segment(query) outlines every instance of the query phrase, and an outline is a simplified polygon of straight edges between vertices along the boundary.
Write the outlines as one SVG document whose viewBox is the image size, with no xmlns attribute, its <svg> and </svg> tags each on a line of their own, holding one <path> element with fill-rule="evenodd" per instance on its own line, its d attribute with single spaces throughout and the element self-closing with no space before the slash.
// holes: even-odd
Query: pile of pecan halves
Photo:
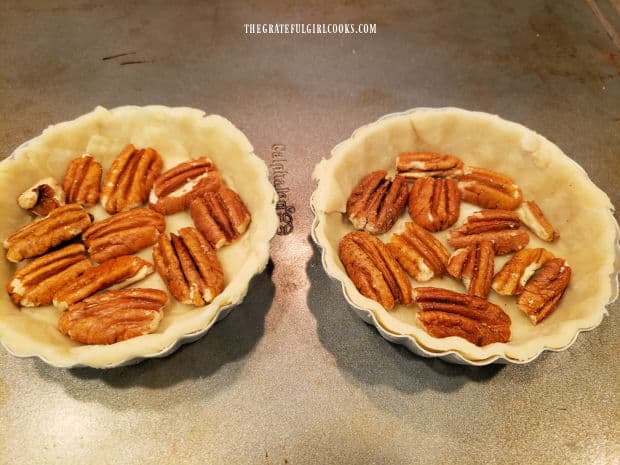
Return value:
<svg viewBox="0 0 620 465">
<path fill-rule="evenodd" d="M 53 305 L 63 311 L 59 321 L 59 331 L 76 341 L 87 344 L 109 344 L 152 332 L 158 327 L 169 299 L 168 294 L 160 289 L 126 287 L 157 271 L 172 295 L 181 303 L 201 306 L 209 303 L 225 288 L 224 273 L 215 250 L 236 240 L 247 230 L 252 217 L 239 195 L 225 185 L 219 172 L 209 159 L 200 157 L 178 165 L 163 173 L 162 157 L 152 148 L 137 149 L 130 144 L 115 158 L 104 178 L 101 164 L 88 154 L 73 159 L 66 169 L 62 183 L 46 177 L 18 197 L 17 204 L 33 213 L 36 219 L 8 237 L 4 243 L 9 262 L 23 263 L 9 280 L 7 290 L 15 305 L 30 307 Z M 188 209 L 195 227 L 184 227 L 169 235 L 165 234 L 166 224 L 165 216 Z M 99 203 L 110 216 L 95 222 L 87 209 Z M 134 254 L 152 245 L 153 264 Z"/>
<path fill-rule="evenodd" d="M 507 176 L 488 169 L 467 166 L 458 158 L 452 155 L 424 152 L 400 153 L 396 163 L 398 174 L 391 180 L 383 169 L 366 175 L 353 190 L 347 202 L 346 215 L 356 230 L 345 235 L 339 245 L 339 255 L 347 273 L 361 294 L 376 301 L 389 311 L 398 301 L 403 305 L 418 304 L 417 318 L 422 327 L 433 337 L 459 336 L 479 346 L 510 340 L 511 319 L 501 308 L 487 300 L 491 289 L 501 295 L 516 296 L 517 305 L 535 325 L 555 310 L 570 280 L 571 269 L 564 259 L 556 257 L 545 248 L 526 248 L 529 242 L 529 233 L 520 228 L 522 224 L 543 241 L 551 242 L 560 238 L 534 201 L 524 201 L 521 189 Z M 462 225 L 448 231 L 447 243 L 456 250 L 452 253 L 431 233 L 451 228 L 459 218 L 461 200 L 484 208 L 469 216 Z M 467 293 L 459 293 L 438 287 L 412 287 L 407 274 L 418 283 L 449 275 L 463 283 Z M 406 222 L 403 232 L 392 235 L 388 243 L 383 243 L 376 235 L 388 232 L 399 218 L 406 206 L 412 221 Z M 495 256 L 514 254 L 498 272 L 494 272 Z"/>
</svg>

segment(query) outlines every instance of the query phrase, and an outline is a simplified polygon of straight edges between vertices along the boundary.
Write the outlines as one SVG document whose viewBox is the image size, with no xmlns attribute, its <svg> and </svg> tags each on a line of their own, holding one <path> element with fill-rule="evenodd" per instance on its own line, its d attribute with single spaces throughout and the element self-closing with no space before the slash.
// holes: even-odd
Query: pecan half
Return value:
<svg viewBox="0 0 620 465">
<path fill-rule="evenodd" d="M 467 290 L 468 294 L 483 298 L 487 298 L 492 284 L 494 269 L 494 259 L 495 257 L 493 244 L 489 241 L 482 241 L 457 250 L 450 256 L 447 267 L 448 273 L 457 279 L 461 279 Z"/>
<path fill-rule="evenodd" d="M 163 215 L 148 208 L 136 208 L 115 214 L 103 220 L 94 223 L 82 233 L 82 237 L 93 260 L 98 263 L 120 256 L 133 254 L 155 243 L 160 235 L 165 229 L 165 219 Z"/>
<path fill-rule="evenodd" d="M 516 210 L 521 220 L 536 236 L 545 241 L 550 242 L 554 241 L 559 238 L 559 235 L 545 217 L 536 202 L 532 201 L 524 201 L 522 205 Z"/>
<path fill-rule="evenodd" d="M 536 249 L 525 248 L 514 255 L 502 268 L 495 276 L 493 280 L 492 287 L 495 291 L 502 295 L 516 295 L 521 293 L 524 287 L 533 274 L 549 260 L 555 257 L 544 248 L 534 248 Z"/>
<path fill-rule="evenodd" d="M 458 186 L 461 191 L 463 200 L 487 209 L 498 209 L 513 210 L 521 204 L 522 198 L 522 193 L 520 188 L 516 185 L 512 179 L 507 176 L 488 169 L 466 166 L 462 175 L 457 177 L 458 182 Z"/>
<path fill-rule="evenodd" d="M 342 238 L 339 245 L 339 255 L 348 275 L 361 294 L 376 301 L 388 310 L 392 309 L 397 301 L 405 305 L 411 304 L 411 285 L 404 271 L 381 240 L 365 231 L 355 231 L 349 233 Z"/>
<path fill-rule="evenodd" d="M 106 211 L 111 214 L 140 206 L 146 202 L 150 191 L 155 180 L 159 175 L 163 166 L 162 159 L 153 148 L 137 149 L 130 143 L 121 152 L 114 161 L 108 171 L 104 181 L 100 199 Z"/>
<path fill-rule="evenodd" d="M 519 228 L 521 224 L 518 214 L 513 211 L 497 209 L 483 210 L 474 213 L 467 217 L 466 222 L 458 229 L 463 233 L 469 235 L 482 233 L 491 231 L 506 230 L 506 229 L 515 230 Z"/>
<path fill-rule="evenodd" d="M 493 243 L 496 255 L 503 255 L 523 249 L 529 243 L 529 236 L 525 231 L 518 229 L 520 225 L 520 221 L 517 214 L 513 211 L 499 210 L 483 210 L 470 215 L 464 224 L 457 228 L 450 230 L 448 234 L 448 243 L 456 249 L 464 248 L 472 244 L 484 241 L 489 241 Z"/>
<path fill-rule="evenodd" d="M 132 288 L 122 290 L 108 291 L 94 295 L 72 305 L 59 319 L 59 330 L 73 340 L 85 344 L 111 344 L 146 334 L 151 333 L 156 330 L 163 316 L 163 310 L 168 302 L 168 297 L 165 292 L 155 289 Z"/>
<path fill-rule="evenodd" d="M 201 306 L 210 303 L 224 288 L 224 277 L 223 270 L 216 253 L 196 228 L 187 227 L 179 230 L 179 235 L 173 234 L 169 238 L 165 235 L 160 236 L 158 243 L 153 247 L 153 258 L 156 270 L 161 276 L 173 296 L 181 303 Z"/>
<path fill-rule="evenodd" d="M 3 244 L 7 251 L 7 259 L 12 262 L 18 262 L 24 259 L 39 256 L 58 245 L 77 236 L 91 224 L 92 218 L 82 207 L 76 204 L 68 204 L 52 210 L 45 218 L 29 223 L 7 238 Z"/>
<path fill-rule="evenodd" d="M 373 234 L 381 234 L 387 232 L 394 224 L 401 214 L 407 201 L 408 187 L 405 179 L 398 175 L 392 180 L 386 178 L 387 171 L 379 170 L 366 175 L 353 190 L 348 199 L 346 209 L 346 214 L 356 230 L 364 230 Z"/>
<path fill-rule="evenodd" d="M 153 265 L 137 256 L 122 256 L 114 258 L 96 266 L 91 267 L 71 283 L 56 293 L 53 298 L 53 305 L 62 310 L 73 304 L 102 290 L 107 288 L 116 289 L 122 288 L 140 280 L 153 273 Z"/>
<path fill-rule="evenodd" d="M 61 249 L 48 253 L 33 260 L 15 272 L 8 282 L 7 290 L 13 302 L 18 305 L 31 307 L 51 305 L 54 294 L 74 280 L 92 265 L 87 258 L 83 244 L 71 244 Z"/>
<path fill-rule="evenodd" d="M 426 177 L 415 180 L 409 195 L 408 204 L 408 210 L 413 221 L 430 231 L 434 232 L 446 229 L 454 224 L 458 219 L 460 212 L 460 194 L 456 182 L 451 178 L 441 179 Z"/>
<path fill-rule="evenodd" d="M 209 191 L 217 191 L 223 184 L 220 174 L 211 161 L 204 156 L 181 164 L 163 173 L 155 180 L 150 198 L 150 207 L 155 210 L 165 215 L 173 214 L 188 208 L 192 200 Z"/>
<path fill-rule="evenodd" d="M 49 177 L 41 180 L 20 195 L 17 200 L 19 206 L 24 209 L 29 210 L 40 216 L 46 216 L 54 209 L 65 204 L 63 189 L 54 178 Z"/>
<path fill-rule="evenodd" d="M 85 206 L 92 206 L 96 205 L 99 199 L 102 174 L 102 166 L 90 154 L 85 154 L 72 160 L 66 169 L 63 181 L 63 189 L 65 193 L 67 203 L 78 203 Z"/>
<path fill-rule="evenodd" d="M 443 177 L 459 175 L 463 173 L 463 162 L 458 158 L 452 155 L 429 152 L 407 152 L 399 155 L 396 162 L 398 172 L 406 178 L 437 177 Z"/>
<path fill-rule="evenodd" d="M 555 310 L 569 283 L 571 275 L 571 269 L 563 259 L 559 258 L 554 258 L 547 261 L 525 286 L 522 292 L 517 299 L 517 306 L 529 317 L 533 324 L 537 324 L 549 315 Z"/>
<path fill-rule="evenodd" d="M 405 222 L 405 232 L 398 234 L 393 234 L 388 245 L 389 250 L 400 264 L 413 279 L 420 282 L 424 282 L 436 277 L 442 276 L 446 271 L 445 267 L 448 261 L 449 253 L 439 240 L 434 237 L 431 233 L 419 225 L 413 222 Z"/>
<path fill-rule="evenodd" d="M 497 342 L 508 342 L 511 334 L 510 326 L 511 322 L 510 317 L 499 307 L 484 299 L 475 296 L 463 294 L 444 289 L 429 287 L 420 287 L 413 290 L 413 299 L 422 311 L 417 313 L 417 319 L 431 336 L 439 338 L 454 336 L 463 338 L 478 346 L 482 346 Z"/>
<path fill-rule="evenodd" d="M 251 216 L 239 195 L 228 187 L 223 187 L 215 192 L 207 192 L 193 200 L 190 205 L 190 214 L 196 227 L 216 250 L 236 240 L 246 231 L 251 220 Z"/>
</svg>

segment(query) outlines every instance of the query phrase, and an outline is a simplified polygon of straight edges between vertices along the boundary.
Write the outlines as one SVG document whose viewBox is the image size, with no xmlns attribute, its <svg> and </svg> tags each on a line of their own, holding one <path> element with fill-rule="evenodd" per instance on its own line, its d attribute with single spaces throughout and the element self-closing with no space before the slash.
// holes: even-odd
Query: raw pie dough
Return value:
<svg viewBox="0 0 620 465">
<path fill-rule="evenodd" d="M 189 338 L 205 331 L 226 308 L 241 301 L 247 292 L 250 278 L 264 269 L 269 257 L 269 243 L 279 223 L 275 212 L 276 193 L 269 181 L 267 166 L 253 152 L 253 148 L 245 136 L 226 119 L 194 109 L 157 106 L 139 107 L 127 106 L 109 110 L 99 107 L 92 112 L 74 120 L 51 126 L 36 138 L 22 145 L 7 159 L 0 163 L 0 183 L 2 190 L 0 201 L 0 240 L 4 241 L 10 234 L 31 220 L 31 215 L 16 204 L 17 196 L 40 179 L 49 175 L 61 181 L 67 166 L 72 159 L 87 152 L 103 165 L 104 173 L 124 146 L 131 142 L 137 147 L 154 147 L 164 159 L 164 171 L 184 161 L 204 155 L 214 162 L 228 185 L 239 193 L 252 215 L 252 221 L 246 233 L 236 242 L 218 251 L 227 284 L 224 290 L 210 305 L 201 308 L 180 304 L 172 297 L 159 327 L 155 333 L 109 345 L 88 346 L 75 343 L 58 331 L 57 324 L 60 312 L 53 307 L 19 308 L 12 303 L 7 292 L 0 292 L 0 340 L 9 351 L 19 356 L 35 355 L 55 366 L 77 366 L 108 367 L 130 362 L 143 357 L 159 355 L 171 349 L 183 337 Z M 166 233 L 175 232 L 181 227 L 193 225 L 187 211 L 166 217 Z M 0 273 L 4 288 L 16 265 L 7 262 L 3 248 Z M 134 286 L 167 289 L 156 273 Z M 100 204 L 89 210 L 97 220 L 108 216 Z M 152 263 L 151 247 L 137 254 Z"/>
<path fill-rule="evenodd" d="M 365 320 L 376 324 L 384 336 L 406 335 L 409 340 L 404 344 L 419 354 L 429 356 L 452 354 L 452 361 L 481 364 L 500 359 L 517 362 L 530 361 L 546 349 L 560 350 L 570 346 L 579 331 L 595 328 L 606 313 L 605 307 L 617 292 L 614 264 L 617 247 L 617 224 L 612 214 L 613 208 L 607 195 L 594 185 L 583 170 L 550 141 L 525 127 L 485 113 L 445 108 L 441 109 L 418 109 L 385 117 L 359 129 L 347 140 L 335 147 L 330 158 L 318 164 L 313 174 L 319 185 L 312 198 L 312 206 L 316 216 L 313 235 L 323 249 L 323 262 L 328 274 L 342 282 L 345 296 Z M 429 151 L 456 155 L 468 165 L 489 168 L 509 176 L 522 188 L 524 200 L 536 200 L 547 218 L 560 234 L 560 239 L 553 243 L 543 242 L 530 232 L 529 247 L 545 247 L 557 257 L 565 258 L 574 271 L 570 284 L 556 311 L 541 324 L 534 326 L 516 306 L 516 298 L 504 297 L 492 291 L 489 300 L 504 309 L 512 320 L 512 336 L 509 342 L 478 347 L 459 337 L 433 338 L 416 323 L 416 306 L 399 306 L 388 312 L 376 302 L 361 295 L 348 277 L 338 256 L 338 243 L 343 236 L 353 229 L 344 214 L 347 198 L 356 184 L 366 174 L 382 168 L 394 174 L 397 154 L 409 151 Z M 437 286 L 465 293 L 464 286 L 446 276 L 426 283 L 412 282 L 413 286 Z M 410 216 L 405 212 L 392 229 L 379 237 L 386 243 L 393 233 L 401 232 Z M 462 202 L 460 216 L 455 226 L 462 224 L 467 216 L 481 208 Z M 495 272 L 511 257 L 496 257 Z M 446 245 L 447 231 L 434 234 Z"/>
</svg>

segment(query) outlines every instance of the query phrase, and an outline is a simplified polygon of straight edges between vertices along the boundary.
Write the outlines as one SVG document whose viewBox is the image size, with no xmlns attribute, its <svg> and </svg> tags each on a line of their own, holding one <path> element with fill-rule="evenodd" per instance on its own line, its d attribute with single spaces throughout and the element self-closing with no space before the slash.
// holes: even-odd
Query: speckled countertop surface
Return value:
<svg viewBox="0 0 620 465">
<path fill-rule="evenodd" d="M 322 268 L 319 252 L 308 237 L 312 219 L 308 199 L 315 186 L 309 177 L 315 164 L 356 128 L 385 114 L 418 106 L 454 106 L 491 112 L 521 123 L 548 137 L 581 164 L 617 207 L 620 203 L 620 53 L 591 10 L 592 1 L 401 1 L 310 1 L 302 10 L 289 1 L 152 2 L 6 2 L 0 4 L 0 50 L 4 60 L 0 72 L 0 151 L 4 156 L 52 123 L 71 119 L 99 105 L 154 104 L 195 107 L 226 116 L 246 133 L 260 157 L 270 164 L 273 144 L 285 144 L 288 205 L 294 208 L 292 233 L 274 238 L 268 270 L 255 279 L 245 302 L 201 339 L 162 359 L 108 371 L 55 369 L 36 359 L 18 359 L 0 350 L 0 463 L 5 464 L 359 464 L 417 463 L 432 464 L 611 464 L 620 462 L 618 304 L 609 307 L 609 315 L 595 331 L 582 334 L 568 351 L 544 354 L 528 366 L 465 367 L 420 358 L 388 342 L 356 316 Z M 304 23 L 377 23 L 376 35 L 244 35 L 244 23 Z M 616 0 L 597 2 L 611 25 L 620 31 Z"/>
</svg>

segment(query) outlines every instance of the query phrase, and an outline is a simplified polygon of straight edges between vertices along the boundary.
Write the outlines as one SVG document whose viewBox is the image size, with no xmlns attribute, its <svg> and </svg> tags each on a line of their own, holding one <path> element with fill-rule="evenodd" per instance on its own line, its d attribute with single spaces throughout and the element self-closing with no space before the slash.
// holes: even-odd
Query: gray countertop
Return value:
<svg viewBox="0 0 620 465">
<path fill-rule="evenodd" d="M 0 464 L 208 464 L 224 463 L 287 464 L 488 463 L 610 464 L 620 462 L 618 302 L 596 330 L 581 334 L 570 350 L 545 354 L 526 366 L 467 367 L 418 357 L 388 342 L 353 313 L 337 285 L 322 270 L 319 251 L 308 237 L 312 218 L 308 199 L 315 187 L 310 176 L 315 164 L 356 128 L 384 114 L 420 106 L 454 106 L 490 112 L 523 124 L 548 137 L 585 168 L 594 182 L 620 206 L 620 53 L 591 9 L 594 1 L 356 1 L 309 1 L 300 9 L 291 1 L 147 2 L 25 2 L 9 0 L 0 4 L 0 108 L 3 118 L 0 134 L 0 151 L 5 157 L 22 142 L 40 133 L 49 124 L 75 118 L 99 105 L 154 104 L 195 107 L 227 117 L 247 135 L 261 158 L 269 165 L 273 143 L 286 145 L 288 204 L 295 208 L 292 233 L 274 237 L 269 268 L 254 280 L 245 301 L 201 339 L 164 358 L 112 370 L 56 369 L 36 359 L 18 359 L 0 349 Z M 377 23 L 376 35 L 245 35 L 245 23 Z M 618 1 L 599 0 L 600 12 L 619 31 Z"/>
</svg>

